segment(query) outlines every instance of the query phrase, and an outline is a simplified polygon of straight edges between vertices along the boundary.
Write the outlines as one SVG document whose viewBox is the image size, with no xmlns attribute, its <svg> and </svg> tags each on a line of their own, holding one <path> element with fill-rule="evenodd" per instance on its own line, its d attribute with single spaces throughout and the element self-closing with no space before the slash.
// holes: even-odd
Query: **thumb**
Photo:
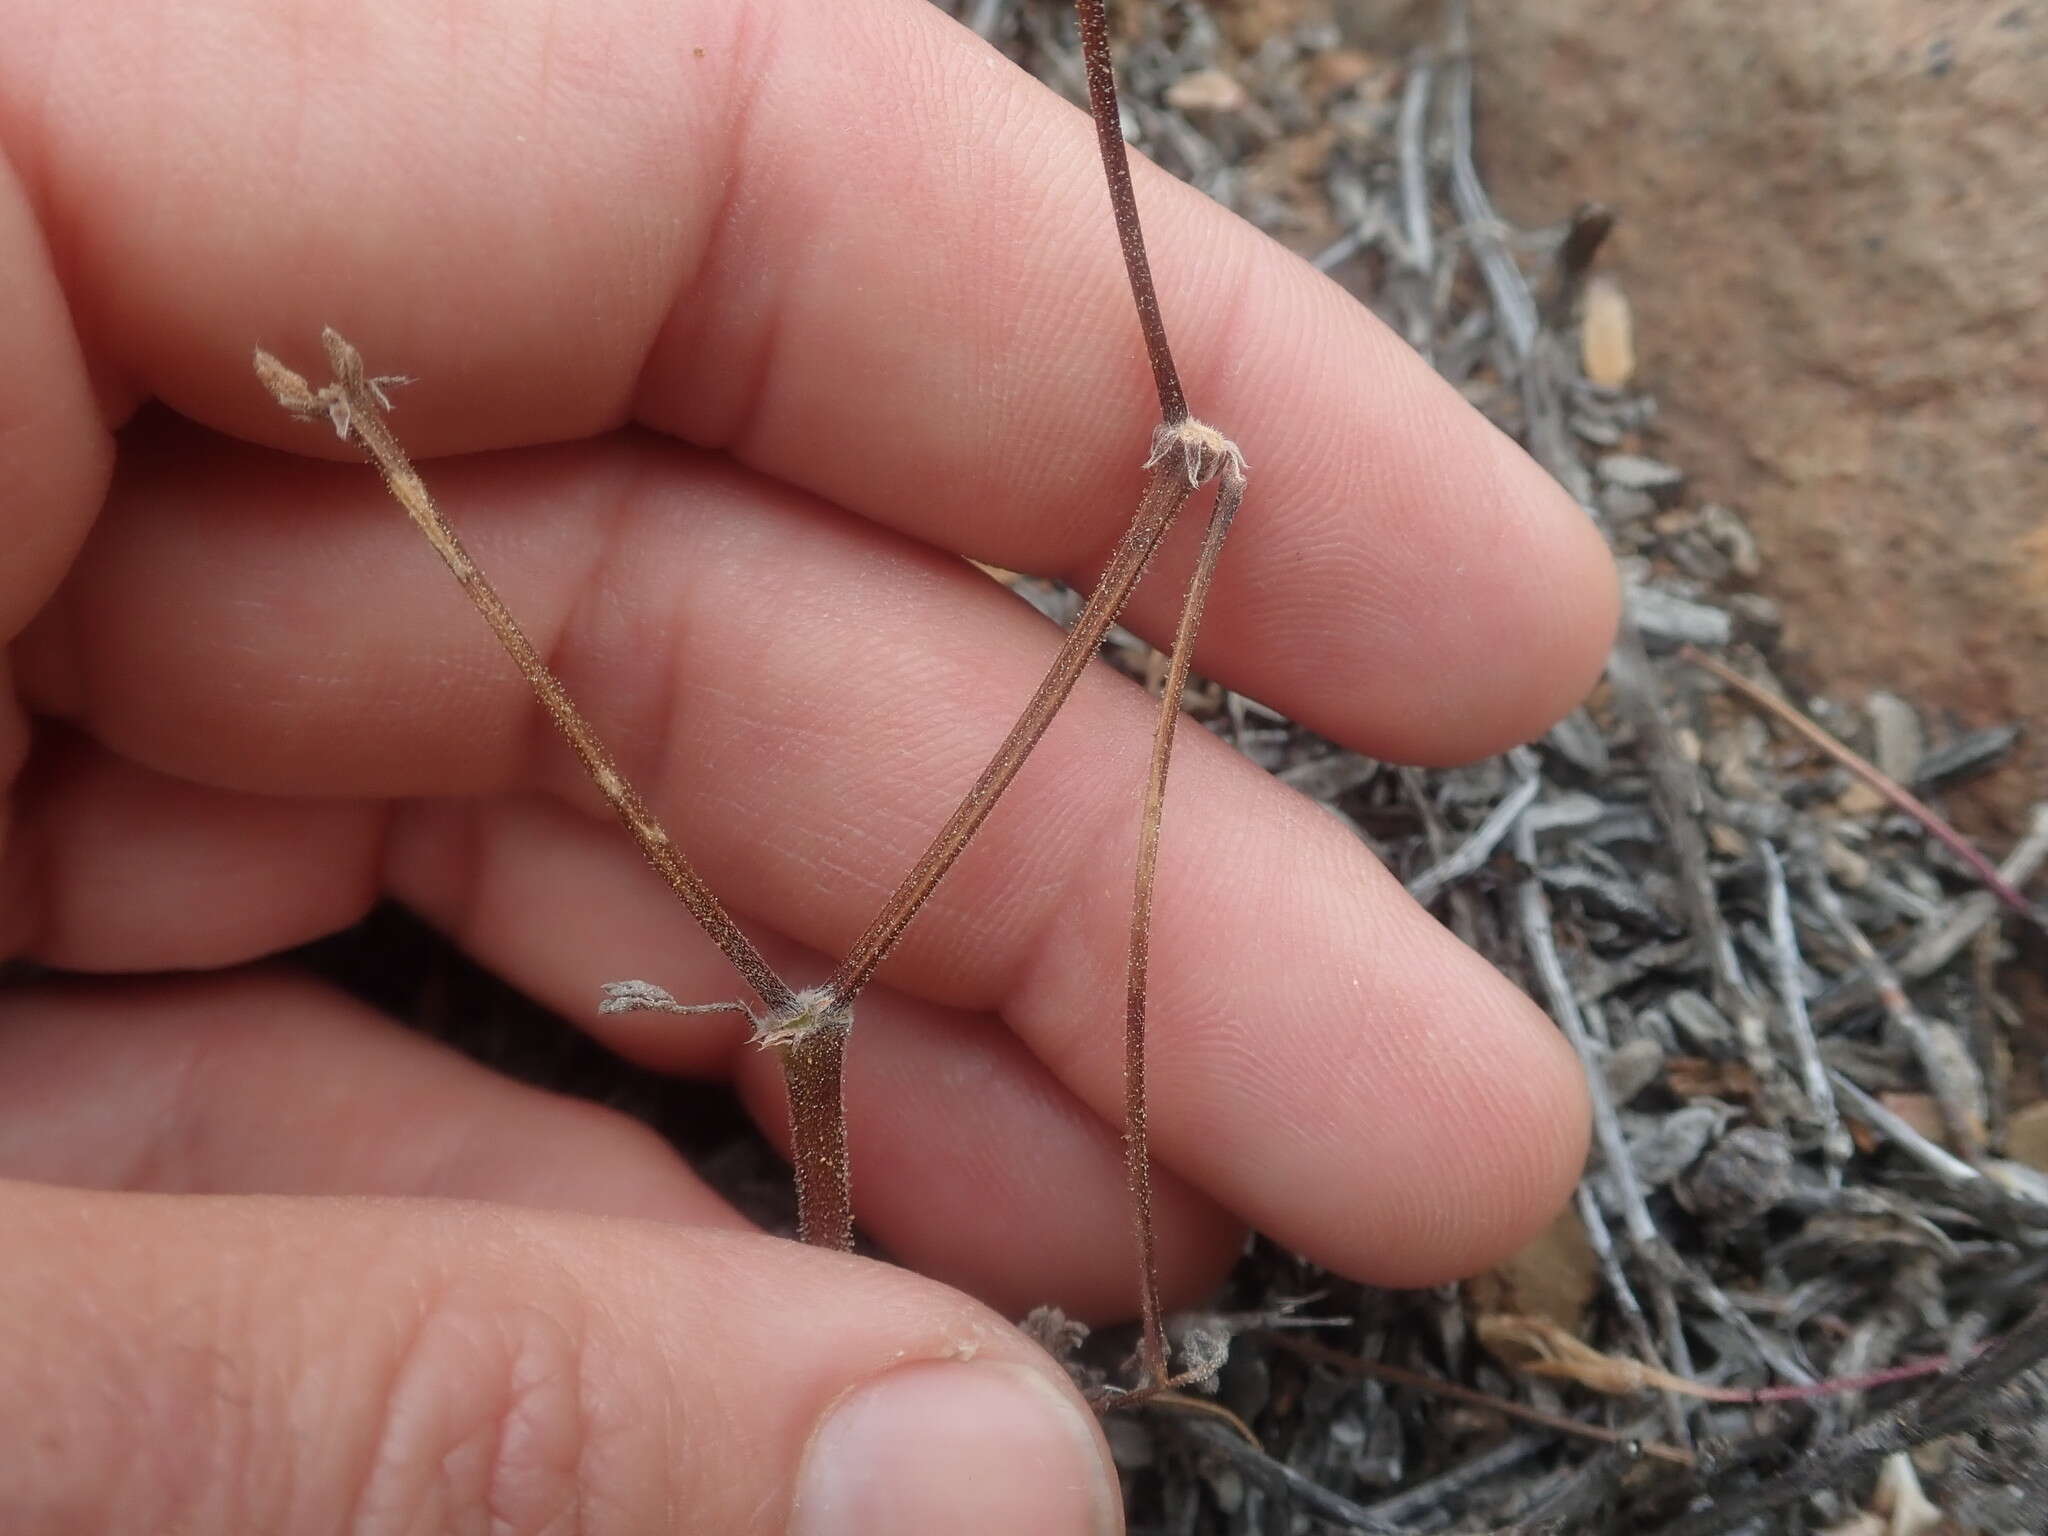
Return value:
<svg viewBox="0 0 2048 1536">
<path fill-rule="evenodd" d="M 1084 1402 L 1049 1357 L 979 1304 L 904 1271 L 749 1234 L 439 1202 L 102 1194 L 0 1182 L 0 1442 L 38 1453 L 0 1458 L 0 1528 L 10 1533 L 339 1532 L 469 1531 L 613 1533 L 1030 1533 L 1085 1536 L 1122 1530 L 1107 1448 Z"/>
</svg>

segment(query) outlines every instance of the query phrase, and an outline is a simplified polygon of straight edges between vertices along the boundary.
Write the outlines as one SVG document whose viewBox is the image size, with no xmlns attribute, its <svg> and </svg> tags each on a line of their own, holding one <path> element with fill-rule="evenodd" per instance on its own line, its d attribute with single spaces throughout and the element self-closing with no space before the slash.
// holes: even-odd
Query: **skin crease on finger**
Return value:
<svg viewBox="0 0 2048 1536">
<path fill-rule="evenodd" d="M 7 903 L 22 934 L 15 947 L 48 965 L 92 973 L 211 969 L 256 959 L 343 928 L 366 913 L 377 897 L 377 867 L 389 808 L 377 800 L 248 795 L 158 774 L 45 720 L 36 760 L 19 787 L 23 840 L 8 861 L 24 871 L 23 890 Z"/>
<path fill-rule="evenodd" d="M 0 1178 L 157 1193 L 427 1195 L 743 1229 L 747 1224 L 694 1177 L 657 1135 L 618 1112 L 518 1085 L 320 985 L 284 973 L 243 970 L 219 976 L 112 983 L 67 983 L 16 990 L 8 999 L 0 1044 Z"/>
<path fill-rule="evenodd" d="M 110 1195 L 0 1182 L 0 1225 L 41 1262 L 0 1267 L 0 1439 L 39 1453 L 0 1458 L 0 1510 L 33 1511 L 36 1531 L 297 1532 L 570 1528 L 596 1536 L 676 1530 L 758 1536 L 790 1529 L 792 1491 L 813 1425 L 852 1388 L 918 1362 L 1014 1366 L 1064 1403 L 1079 1459 L 1107 1469 L 1100 1431 L 1059 1367 L 992 1312 L 903 1270 L 745 1234 L 464 1203 Z M 1091 1522 L 1071 1529 L 1118 1529 L 1106 1474 Z"/>
<path fill-rule="evenodd" d="M 716 448 L 862 515 L 1020 568 L 1085 573 L 1128 515 L 1128 478 L 1151 421 L 1085 119 L 918 0 L 869 6 L 601 4 L 537 19 L 511 0 L 484 17 L 388 3 L 351 7 L 360 36 L 320 11 L 220 4 L 204 61 L 181 58 L 187 35 L 73 20 L 59 40 L 32 7 L 0 73 L 0 130 L 27 168 L 85 333 L 111 350 L 95 364 L 201 421 L 302 452 L 344 452 L 278 417 L 246 377 L 251 340 L 283 345 L 342 318 L 375 358 L 419 375 L 404 430 L 416 454 L 568 438 L 634 419 Z M 1615 579 L 1598 537 L 1554 485 L 1345 293 L 1188 189 L 1140 167 L 1163 293 L 1198 397 L 1253 453 L 1259 488 L 1218 580 L 1204 652 L 1207 671 L 1377 756 L 1436 761 L 1480 755 L 1544 729 L 1596 676 L 1615 613 Z M 452 97 L 443 82 L 465 46 L 488 48 L 487 89 Z M 1134 624 L 1160 635 L 1173 582 L 1133 608 Z M 168 77 L 208 89 L 141 90 Z M 176 102 L 173 129 L 145 114 Z"/>
</svg>

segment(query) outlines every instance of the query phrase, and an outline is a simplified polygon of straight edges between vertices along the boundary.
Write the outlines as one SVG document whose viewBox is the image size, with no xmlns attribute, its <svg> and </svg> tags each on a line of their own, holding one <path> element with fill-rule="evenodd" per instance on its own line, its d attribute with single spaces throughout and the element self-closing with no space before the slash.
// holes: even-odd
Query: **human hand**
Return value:
<svg viewBox="0 0 2048 1536">
<path fill-rule="evenodd" d="M 18 2 L 0 60 L 0 265 L 5 269 L 0 606 L 16 703 L 0 730 L 14 792 L 0 893 L 0 948 L 77 972 L 195 975 L 16 989 L 0 1001 L 1 1434 L 43 1452 L 0 1464 L 9 1530 L 458 1528 L 471 1521 L 635 1531 L 1114 1529 L 1100 1441 L 1060 1373 L 999 1318 L 1044 1300 L 1102 1317 L 1132 1304 L 1117 1134 L 1123 917 L 1150 711 L 1128 683 L 1091 675 L 862 1006 L 846 1086 L 862 1224 L 921 1275 L 760 1238 L 639 1127 L 501 1081 L 302 979 L 236 968 L 400 898 L 510 980 L 644 1063 L 730 1076 L 779 1135 L 780 1082 L 738 1027 L 593 1012 L 599 982 L 644 974 L 685 999 L 731 996 L 733 981 L 599 807 L 488 634 L 352 451 L 281 418 L 247 371 L 255 343 L 305 364 L 323 323 L 418 378 L 396 421 L 439 498 L 690 856 L 790 971 L 818 974 L 880 903 L 1031 690 L 1055 637 L 957 554 L 1081 581 L 1120 532 L 1153 421 L 1087 122 L 923 4 L 627 7 L 213 4 L 170 25 Z M 1481 1267 L 1539 1226 L 1576 1174 L 1584 1137 L 1576 1070 L 1536 1010 L 1406 898 L 1345 831 L 1193 730 L 1176 758 L 1154 929 L 1153 1123 L 1160 1253 L 1171 1300 L 1197 1298 L 1231 1259 L 1244 1221 L 1346 1274 L 1414 1285 Z M 1191 395 L 1259 471 L 1212 598 L 1202 668 L 1364 752 L 1422 762 L 1477 756 L 1542 730 L 1595 676 L 1615 611 L 1608 559 L 1578 510 L 1351 300 L 1194 192 L 1140 172 L 1155 269 Z M 1127 617 L 1161 639 L 1190 553 L 1176 540 Z"/>
</svg>

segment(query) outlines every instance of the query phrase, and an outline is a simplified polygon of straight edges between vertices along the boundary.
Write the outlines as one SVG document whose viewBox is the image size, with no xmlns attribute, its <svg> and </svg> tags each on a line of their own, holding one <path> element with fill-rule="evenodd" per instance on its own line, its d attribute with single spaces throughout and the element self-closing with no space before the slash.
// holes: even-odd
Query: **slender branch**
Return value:
<svg viewBox="0 0 2048 1536">
<path fill-rule="evenodd" d="M 1197 633 L 1218 560 L 1245 490 L 1245 463 L 1237 448 L 1214 429 L 1192 418 L 1169 345 L 1146 250 L 1121 124 L 1104 0 L 1076 0 L 1091 113 L 1130 288 L 1160 400 L 1162 423 L 1155 433 L 1151 460 L 1156 474 L 1178 462 L 1190 489 L 1217 475 L 1217 496 L 1180 614 L 1158 711 L 1140 827 L 1127 963 L 1125 1042 L 1125 1161 L 1140 1272 L 1142 1385 L 1128 1402 L 1181 1384 L 1171 1376 L 1159 1292 L 1152 1206 L 1145 1057 L 1150 928 L 1164 796 L 1174 739 Z"/>
<path fill-rule="evenodd" d="M 1970 1184 L 1985 1177 L 1975 1167 L 1926 1138 L 1908 1122 L 1838 1069 L 1830 1068 L 1830 1076 L 1836 1092 L 1849 1113 L 1883 1135 L 1937 1177 L 1951 1184 Z"/>
<path fill-rule="evenodd" d="M 1184 1426 L 1186 1433 L 1210 1453 L 1230 1463 L 1241 1475 L 1283 1506 L 1294 1506 L 1313 1518 L 1317 1527 L 1341 1531 L 1350 1536 L 1401 1536 L 1402 1528 L 1373 1514 L 1363 1506 L 1319 1484 L 1305 1474 L 1245 1440 L 1224 1423 L 1213 1419 L 1196 1419 Z"/>
<path fill-rule="evenodd" d="M 1161 693 L 1141 821 L 1128 954 L 1125 1039 L 1125 1160 L 1140 1267 L 1141 1340 L 1140 1360 L 1144 1376 L 1152 1383 L 1171 1382 L 1159 1292 L 1152 1212 L 1145 1054 L 1150 927 L 1165 789 L 1175 735 L 1199 626 L 1221 550 L 1242 500 L 1246 482 L 1243 462 L 1233 449 L 1221 466 L 1216 500 L 1178 620 L 1168 671 Z"/>
<path fill-rule="evenodd" d="M 792 1006 L 796 995 L 742 933 L 699 874 L 689 864 L 580 713 L 438 509 L 383 416 L 389 402 L 381 385 L 393 381 L 369 378 L 357 349 L 330 327 L 321 335 L 336 381 L 318 390 L 261 348 L 255 352 L 255 370 L 282 407 L 302 417 L 327 416 L 344 439 L 352 434 L 378 467 L 390 491 L 434 547 L 508 653 L 598 789 L 649 862 L 666 881 L 714 943 L 772 1012 Z"/>
<path fill-rule="evenodd" d="M 1623 1324 L 1640 1358 L 1648 1365 L 1661 1369 L 1661 1352 L 1650 1330 L 1650 1321 L 1624 1269 L 1600 1203 L 1589 1182 L 1582 1177 L 1573 1195 L 1574 1205 L 1588 1241 L 1622 1317 Z M 1684 1405 L 1672 1392 L 1661 1393 L 1658 1407 L 1676 1443 L 1683 1447 L 1691 1447 L 1692 1437 Z"/>
<path fill-rule="evenodd" d="M 1526 871 L 1515 889 L 1516 912 L 1525 948 L 1550 1011 L 1585 1070 L 1596 1142 L 1628 1235 L 1638 1252 L 1648 1257 L 1662 1250 L 1665 1241 L 1652 1216 L 1597 1055 L 1557 946 L 1549 901 L 1543 889 L 1533 830 L 1526 814 L 1514 827 L 1514 852 Z M 1652 1299 L 1665 1335 L 1664 1350 L 1683 1375 L 1690 1370 L 1683 1331 L 1667 1277 L 1655 1264 L 1651 1265 Z"/>
<path fill-rule="evenodd" d="M 1167 1384 L 1166 1350 L 1160 1313 L 1151 1212 L 1143 1063 L 1146 958 L 1160 811 L 1173 728 L 1192 655 L 1192 642 L 1220 548 L 1244 492 L 1243 457 L 1218 432 L 1191 418 L 1164 328 L 1148 260 L 1121 129 L 1103 0 L 1077 0 L 1093 121 L 1128 277 L 1164 418 L 1154 438 L 1149 479 L 1132 522 L 1041 683 L 994 756 L 822 990 L 832 1010 L 844 1013 L 851 1006 L 999 801 L 1067 698 L 1191 493 L 1218 472 L 1224 477 L 1178 630 L 1144 811 L 1126 1005 L 1126 1159 L 1140 1253 L 1143 1368 L 1153 1391 Z"/>
<path fill-rule="evenodd" d="M 1190 414 L 1168 343 L 1140 223 L 1126 146 L 1123 140 L 1104 0 L 1076 0 L 1091 111 L 1129 282 L 1144 339 L 1165 424 L 1177 428 Z"/>
<path fill-rule="evenodd" d="M 1982 1072 L 1959 1036 L 1949 1025 L 1927 1018 L 1914 1007 L 1899 980 L 1870 939 L 1851 918 L 1825 875 L 1816 869 L 1807 881 L 1812 903 L 1848 947 L 1874 985 L 1877 997 L 1919 1064 L 1951 1142 L 1972 1167 L 1987 1151 L 1988 1096 Z"/>
<path fill-rule="evenodd" d="M 1402 234 L 1406 246 L 1402 257 L 1411 270 L 1425 278 L 1432 272 L 1436 256 L 1430 206 L 1428 168 L 1424 143 L 1425 128 L 1436 66 L 1420 51 L 1410 58 L 1397 121 L 1397 150 Z"/>
<path fill-rule="evenodd" d="M 1177 466 L 1156 460 L 1135 517 L 1028 705 L 974 784 L 825 986 L 836 1007 L 849 1008 L 993 809 L 1065 701 L 1138 582 L 1168 528 L 1195 488 Z"/>
<path fill-rule="evenodd" d="M 1260 1334 L 1263 1340 L 1314 1362 L 1324 1364 L 1354 1376 L 1378 1380 L 1479 1407 L 1570 1435 L 1615 1444 L 1637 1440 L 1627 1433 L 1555 1415 L 1457 1383 L 1375 1361 L 1366 1360 L 1315 1341 L 1269 1331 Z M 1684 1466 L 1694 1465 L 1696 1458 L 1684 1449 L 1655 1442 L 1640 1442 L 1643 1454 Z"/>
<path fill-rule="evenodd" d="M 1542 775 L 1532 770 L 1519 780 L 1460 846 L 1407 883 L 1408 894 L 1419 903 L 1427 905 L 1443 887 L 1479 871 L 1542 790 Z"/>
<path fill-rule="evenodd" d="M 850 1009 L 826 1011 L 779 1047 L 783 1062 L 791 1132 L 791 1155 L 797 1193 L 799 1238 L 807 1244 L 850 1252 L 853 1245 L 853 1214 L 843 1095 L 845 1046 L 853 1022 Z"/>
<path fill-rule="evenodd" d="M 1469 21 L 1462 4 L 1449 7 L 1443 74 L 1452 203 L 1493 300 L 1498 325 L 1518 359 L 1531 356 L 1541 332 L 1538 308 L 1514 258 L 1501 237 L 1501 222 L 1477 173 L 1474 150 L 1473 73 Z"/>
<path fill-rule="evenodd" d="M 2027 898 L 2004 879 L 1995 865 L 1931 808 L 1883 772 L 1781 698 L 1721 662 L 1689 645 L 1680 647 L 1679 657 L 1706 671 L 1798 732 L 1915 820 L 1970 868 L 1987 890 L 2035 926 L 2048 931 L 2048 922 Z"/>
<path fill-rule="evenodd" d="M 359 352 L 330 327 L 322 337 L 336 381 L 318 390 L 265 351 L 255 352 L 255 371 L 281 405 L 301 417 L 327 416 L 344 439 L 353 434 L 381 471 L 391 492 L 433 545 L 513 660 L 595 784 L 642 852 L 765 1005 L 765 1013 L 753 1016 L 756 1043 L 777 1050 L 784 1068 L 789 1104 L 801 1237 L 807 1243 L 844 1250 L 852 1247 L 852 1215 L 842 1091 L 844 1042 L 852 1017 L 819 989 L 794 990 L 768 965 L 678 849 L 585 720 L 444 518 L 384 418 L 387 380 L 368 377 Z M 682 1006 L 653 984 L 638 981 L 609 984 L 601 1012 L 648 1010 L 684 1014 L 748 1010 L 738 1002 Z"/>
<path fill-rule="evenodd" d="M 1657 1528 L 1666 1536 L 1719 1536 L 1818 1491 L 1844 1487 L 1887 1456 L 1987 1421 L 1998 1408 L 1998 1393 L 2016 1377 L 2038 1367 L 2048 1355 L 2048 1301 L 2041 1301 L 2001 1339 L 1990 1343 L 1951 1375 L 1938 1379 L 1913 1397 L 1835 1440 L 1816 1446 L 1793 1465 L 1761 1485 L 1750 1489 L 1725 1488 L 1714 1482 L 1687 1490 L 1691 1512 Z M 1739 1464 L 1732 1464 L 1721 1484 L 1740 1472 Z"/>
</svg>

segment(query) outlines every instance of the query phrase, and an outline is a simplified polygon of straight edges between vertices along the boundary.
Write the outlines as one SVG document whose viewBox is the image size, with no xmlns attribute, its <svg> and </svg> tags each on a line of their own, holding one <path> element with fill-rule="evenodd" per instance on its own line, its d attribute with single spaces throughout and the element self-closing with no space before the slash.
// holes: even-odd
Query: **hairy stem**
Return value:
<svg viewBox="0 0 2048 1536">
<path fill-rule="evenodd" d="M 1164 797 L 1174 738 L 1198 629 L 1218 559 L 1245 489 L 1245 465 L 1234 445 L 1191 416 L 1168 341 L 1148 258 L 1121 123 L 1104 0 L 1076 0 L 1092 117 L 1129 284 L 1159 398 L 1163 422 L 1154 442 L 1154 462 L 1180 460 L 1190 486 L 1220 474 L 1217 497 L 1178 620 L 1169 667 L 1160 701 L 1141 820 L 1127 958 L 1125 1037 L 1125 1160 L 1140 1274 L 1142 1396 L 1179 1384 L 1171 1376 L 1159 1296 L 1150 1168 L 1146 1049 L 1150 929 Z"/>
<path fill-rule="evenodd" d="M 772 1011 L 791 1005 L 795 994 L 742 933 L 699 874 L 689 864 L 580 713 L 439 510 L 383 416 L 386 404 L 381 387 L 367 375 L 359 351 L 330 327 L 322 338 L 336 380 L 318 392 L 266 351 L 256 350 L 255 370 L 282 406 L 300 416 L 327 415 L 344 438 L 352 434 L 379 468 L 390 491 L 433 546 L 504 647 L 598 789 L 645 856 L 716 945 Z"/>
<path fill-rule="evenodd" d="M 256 372 L 282 406 L 300 416 L 327 416 L 344 438 L 353 435 L 380 470 L 392 494 L 435 548 L 518 668 L 590 777 L 646 858 L 766 1006 L 766 1015 L 756 1020 L 757 1036 L 782 1057 L 791 1112 L 801 1237 L 808 1243 L 841 1249 L 852 1246 L 852 1219 L 841 1088 L 844 1039 L 851 1022 L 849 1012 L 828 1008 L 816 992 L 796 993 L 767 963 L 680 852 L 573 703 L 440 511 L 384 418 L 383 382 L 367 376 L 359 351 L 331 328 L 322 337 L 336 380 L 318 390 L 265 351 L 255 352 Z M 730 1005 L 683 1007 L 637 982 L 612 989 L 616 1002 L 682 1013 L 714 1011 Z"/>
<path fill-rule="evenodd" d="M 2048 932 L 2048 918 L 2002 876 L 1997 867 L 1930 807 L 1786 701 L 1719 660 L 1688 644 L 1679 648 L 1679 657 L 1707 672 L 1799 733 L 1916 821 L 1971 869 L 1989 893 L 2035 926 Z"/>
<path fill-rule="evenodd" d="M 845 1044 L 852 1025 L 851 1011 L 828 1011 L 811 1026 L 776 1048 L 782 1057 L 790 1117 L 792 1158 L 798 1205 L 799 1237 L 807 1244 L 847 1251 L 853 1247 L 853 1219 L 843 1097 Z"/>
<path fill-rule="evenodd" d="M 1169 345 L 1148 259 L 1121 124 L 1103 0 L 1076 0 L 1091 111 L 1128 279 L 1143 334 L 1164 423 L 1177 428 L 1190 414 Z"/>
<path fill-rule="evenodd" d="M 1071 692 L 1194 487 L 1178 463 L 1170 458 L 1155 463 L 1135 517 L 1080 614 L 1076 617 L 1044 679 L 983 772 L 825 986 L 835 1007 L 849 1007 L 991 812 Z"/>
<path fill-rule="evenodd" d="M 1148 1383 L 1166 1385 L 1171 1379 L 1159 1292 L 1152 1211 L 1145 1051 L 1150 929 L 1165 789 L 1175 735 L 1198 630 L 1217 563 L 1247 483 L 1242 464 L 1233 453 L 1222 462 L 1216 499 L 1178 620 L 1168 671 L 1161 693 L 1141 821 L 1128 949 L 1125 1036 L 1125 1161 L 1139 1261 L 1142 1331 L 1139 1360 Z"/>
</svg>

